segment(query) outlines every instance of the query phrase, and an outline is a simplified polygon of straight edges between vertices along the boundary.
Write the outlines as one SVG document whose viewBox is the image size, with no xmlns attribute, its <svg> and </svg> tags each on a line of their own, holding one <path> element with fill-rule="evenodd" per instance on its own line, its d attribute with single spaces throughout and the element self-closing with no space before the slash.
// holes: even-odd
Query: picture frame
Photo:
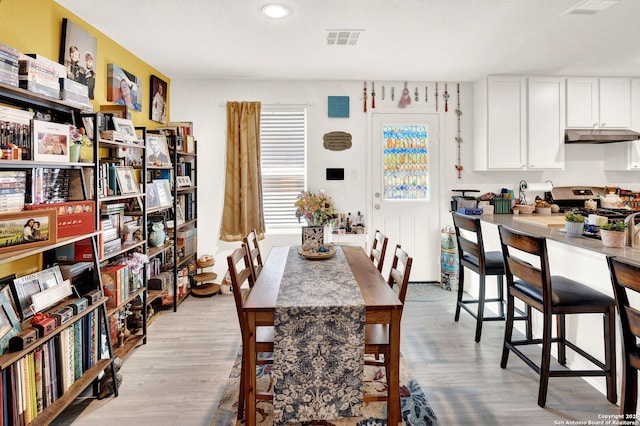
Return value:
<svg viewBox="0 0 640 426">
<path fill-rule="evenodd" d="M 167 97 L 168 91 L 168 83 L 155 75 L 151 75 L 150 80 L 151 93 L 150 100 L 150 107 L 149 118 L 150 120 L 165 124 L 166 122 Z"/>
<path fill-rule="evenodd" d="M 182 206 L 178 204 L 176 210 L 176 215 L 175 213 L 176 219 L 176 225 L 179 226 L 183 224 L 184 224 L 185 220 L 184 213 L 182 209 Z"/>
<path fill-rule="evenodd" d="M 67 73 L 67 78 L 88 86 L 88 96 L 91 101 L 96 97 L 94 96 L 96 77 L 96 69 L 103 69 L 98 66 L 97 59 L 97 38 L 91 35 L 74 23 L 66 18 L 62 18 L 62 22 L 61 37 L 59 55 L 59 63 L 65 65 Z"/>
<path fill-rule="evenodd" d="M 146 186 L 146 190 L 147 208 L 156 208 L 161 206 L 160 201 L 158 190 L 154 182 L 149 182 Z"/>
<path fill-rule="evenodd" d="M 61 163 L 70 163 L 69 149 L 70 137 L 70 125 L 38 120 L 33 119 L 33 124 L 32 139 L 34 150 L 34 161 Z"/>
<path fill-rule="evenodd" d="M 131 119 L 131 114 L 128 110 L 126 105 L 112 105 L 109 104 L 105 105 L 100 105 L 100 112 L 111 115 L 111 117 L 115 117 L 125 119 Z M 103 130 L 108 130 L 107 128 Z"/>
<path fill-rule="evenodd" d="M 114 130 L 124 135 L 126 142 L 137 143 L 138 139 L 135 131 L 135 127 L 132 121 L 128 119 L 113 116 L 112 121 L 114 128 Z"/>
<path fill-rule="evenodd" d="M 142 92 L 141 83 L 135 75 L 125 70 L 114 64 L 107 64 L 107 100 L 115 102 L 119 105 L 123 105 L 135 111 L 142 111 L 141 101 L 142 97 Z"/>
<path fill-rule="evenodd" d="M 20 321 L 17 314 L 12 306 L 12 296 L 9 287 L 5 287 L 0 290 L 0 354 L 4 353 L 8 347 L 10 338 L 22 332 Z"/>
<path fill-rule="evenodd" d="M 124 195 L 129 194 L 139 194 L 139 188 L 135 173 L 135 169 L 130 166 L 116 166 L 116 176 L 120 193 Z"/>
<path fill-rule="evenodd" d="M 15 301 L 11 292 L 11 285 L 16 277 L 16 273 L 14 273 L 0 279 L 0 291 L 7 291 L 10 299 L 11 305 L 15 314 L 17 315 L 17 308 L 15 304 Z"/>
<path fill-rule="evenodd" d="M 14 298 L 17 313 L 21 319 L 23 321 L 33 316 L 34 312 L 32 308 L 32 296 L 46 290 L 54 288 L 64 281 L 59 267 L 55 266 L 50 268 L 14 279 L 11 285 L 11 292 Z"/>
<path fill-rule="evenodd" d="M 0 228 L 3 229 L 3 233 L 0 237 L 0 255 L 11 251 L 34 248 L 55 243 L 57 240 L 57 210 L 53 209 L 24 210 L 20 212 L 0 214 Z M 36 222 L 40 225 L 35 231 L 38 235 L 34 235 L 34 227 Z M 28 227 L 32 229 L 26 229 Z"/>
<path fill-rule="evenodd" d="M 157 179 L 153 181 L 158 193 L 159 206 L 171 206 L 173 202 L 173 199 L 171 191 L 170 183 L 168 179 Z"/>
<path fill-rule="evenodd" d="M 147 165 L 156 166 L 171 166 L 172 164 L 169 153 L 166 137 L 164 134 L 147 133 L 146 149 L 147 155 Z"/>
<path fill-rule="evenodd" d="M 192 182 L 191 181 L 190 176 L 176 176 L 176 184 L 178 188 L 190 187 L 192 186 Z"/>
</svg>

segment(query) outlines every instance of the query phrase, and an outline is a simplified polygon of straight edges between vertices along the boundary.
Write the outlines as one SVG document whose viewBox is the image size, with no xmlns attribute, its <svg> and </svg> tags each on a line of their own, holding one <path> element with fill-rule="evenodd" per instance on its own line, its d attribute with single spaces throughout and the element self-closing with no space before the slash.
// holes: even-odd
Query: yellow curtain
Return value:
<svg viewBox="0 0 640 426">
<path fill-rule="evenodd" d="M 225 195 L 220 239 L 226 241 L 239 241 L 252 230 L 256 229 L 258 235 L 262 236 L 265 230 L 262 200 L 262 184 L 260 164 L 260 124 L 261 102 L 227 102 L 227 141 Z"/>
</svg>

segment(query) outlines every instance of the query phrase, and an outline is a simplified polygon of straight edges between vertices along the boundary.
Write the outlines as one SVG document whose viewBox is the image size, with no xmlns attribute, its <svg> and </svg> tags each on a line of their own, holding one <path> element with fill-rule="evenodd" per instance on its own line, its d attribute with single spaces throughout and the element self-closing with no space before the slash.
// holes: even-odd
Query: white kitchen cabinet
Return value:
<svg viewBox="0 0 640 426">
<path fill-rule="evenodd" d="M 640 170 L 640 141 L 632 141 L 630 142 L 623 142 L 608 144 L 604 147 L 604 170 Z M 640 132 L 640 79 L 631 79 L 631 129 Z"/>
<path fill-rule="evenodd" d="M 564 169 L 564 162 L 565 100 L 565 79 L 561 77 L 529 77 L 527 83 L 528 90 L 527 96 L 527 169 Z"/>
<path fill-rule="evenodd" d="M 564 79 L 557 77 L 530 77 L 505 75 L 507 76 L 489 76 L 474 83 L 474 164 L 475 170 L 509 170 L 562 169 L 564 165 L 564 121 L 565 99 Z"/>
<path fill-rule="evenodd" d="M 627 78 L 603 78 L 569 77 L 566 83 L 567 90 L 566 99 L 566 124 L 568 128 L 630 128 L 631 93 L 630 84 L 631 80 Z"/>
<path fill-rule="evenodd" d="M 522 169 L 526 167 L 526 77 L 508 76 L 490 76 L 477 81 L 474 85 L 474 168 L 478 170 L 501 169 Z"/>
</svg>

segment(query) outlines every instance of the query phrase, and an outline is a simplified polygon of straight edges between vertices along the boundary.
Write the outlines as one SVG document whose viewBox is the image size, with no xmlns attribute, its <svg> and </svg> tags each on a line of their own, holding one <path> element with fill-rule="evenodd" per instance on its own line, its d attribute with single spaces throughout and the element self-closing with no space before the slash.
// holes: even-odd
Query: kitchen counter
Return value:
<svg viewBox="0 0 640 426">
<path fill-rule="evenodd" d="M 629 259 L 640 263 L 640 247 L 633 247 L 613 248 L 605 247 L 599 239 L 592 238 L 583 236 L 579 237 L 567 237 L 563 227 L 551 226 L 541 226 L 526 224 L 519 220 L 513 220 L 515 216 L 511 214 L 495 214 L 493 215 L 484 215 L 480 216 L 482 221 L 495 225 L 504 225 L 514 229 L 530 233 L 539 236 L 543 236 L 551 240 L 610 256 L 618 256 L 622 258 Z M 553 214 L 550 216 L 563 217 L 563 214 Z M 534 214 L 526 216 L 537 216 Z"/>
</svg>

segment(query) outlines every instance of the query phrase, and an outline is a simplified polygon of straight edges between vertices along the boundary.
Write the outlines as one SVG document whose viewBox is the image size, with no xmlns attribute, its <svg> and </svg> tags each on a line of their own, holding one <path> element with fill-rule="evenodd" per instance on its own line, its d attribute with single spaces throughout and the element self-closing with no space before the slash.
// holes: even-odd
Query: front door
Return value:
<svg viewBox="0 0 640 426">
<path fill-rule="evenodd" d="M 440 281 L 440 245 L 439 230 L 440 226 L 439 189 L 439 156 L 438 151 L 439 137 L 438 114 L 389 114 L 377 113 L 372 115 L 372 144 L 373 148 L 371 173 L 372 181 L 372 224 L 370 236 L 377 228 L 390 238 L 383 273 L 386 278 L 392 261 L 392 254 L 396 244 L 400 244 L 414 259 L 409 281 Z"/>
</svg>

